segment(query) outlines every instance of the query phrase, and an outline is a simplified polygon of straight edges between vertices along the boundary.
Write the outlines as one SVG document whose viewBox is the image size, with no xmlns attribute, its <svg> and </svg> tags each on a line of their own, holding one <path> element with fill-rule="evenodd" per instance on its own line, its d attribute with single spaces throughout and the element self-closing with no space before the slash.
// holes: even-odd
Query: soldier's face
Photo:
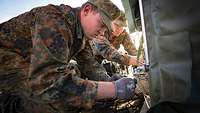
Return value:
<svg viewBox="0 0 200 113">
<path fill-rule="evenodd" d="M 89 7 L 85 7 L 84 9 L 83 7 L 83 12 L 84 16 L 83 14 L 81 18 L 81 22 L 85 35 L 88 36 L 86 37 L 90 39 L 94 38 L 99 35 L 104 35 L 104 30 L 105 32 L 106 28 L 102 20 L 101 16 L 99 12 L 95 10 L 93 10 Z"/>
<path fill-rule="evenodd" d="M 112 22 L 112 26 L 113 32 L 111 33 L 115 36 L 119 36 L 123 31 L 124 30 L 123 27 L 119 26 L 116 22 L 115 24 L 115 21 Z"/>
</svg>

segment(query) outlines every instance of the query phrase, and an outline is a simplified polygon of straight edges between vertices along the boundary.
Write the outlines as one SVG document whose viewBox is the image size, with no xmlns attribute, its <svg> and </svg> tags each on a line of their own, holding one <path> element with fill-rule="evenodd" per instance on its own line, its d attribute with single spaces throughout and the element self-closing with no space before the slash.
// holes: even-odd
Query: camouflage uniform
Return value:
<svg viewBox="0 0 200 113">
<path fill-rule="evenodd" d="M 136 49 L 133 43 L 132 42 L 132 41 L 127 32 L 125 30 L 118 36 L 113 36 L 109 38 L 109 41 L 113 47 L 114 46 L 117 50 L 118 49 L 120 48 L 120 44 L 122 44 L 124 48 L 128 53 L 129 55 L 136 56 Z"/>
<path fill-rule="evenodd" d="M 107 81 L 110 77 L 107 73 L 105 69 L 102 64 L 99 63 L 95 56 L 97 52 L 96 49 L 96 44 L 92 41 L 87 41 L 85 47 L 82 51 L 78 53 L 74 59 L 76 60 L 79 68 L 81 72 L 81 74 L 83 78 L 87 78 L 91 80 L 102 81 Z M 109 6 L 110 12 L 110 13 L 112 20 L 116 19 L 118 17 L 123 13 L 116 7 Z M 128 62 L 127 60 L 126 62 Z"/>
<path fill-rule="evenodd" d="M 108 37 L 107 35 L 107 38 L 111 44 L 113 46 L 117 49 L 121 48 L 120 47 L 120 44 L 122 44 L 124 48 L 129 55 L 135 56 L 136 54 L 136 49 L 133 43 L 132 42 L 131 38 L 130 38 L 128 33 L 127 33 L 125 29 L 124 28 L 123 32 L 120 33 L 119 36 L 110 35 L 112 36 Z M 125 15 L 122 11 L 120 14 L 122 14 L 118 17 L 116 17 L 118 18 L 114 20 L 114 24 L 118 25 L 119 28 L 119 26 L 122 27 L 127 27 L 127 24 Z"/>
<path fill-rule="evenodd" d="M 30 11 L 16 17 L 4 23 L 0 24 L 0 77 L 1 82 L 0 89 L 3 93 L 5 90 L 19 94 L 25 95 L 33 101 L 39 104 L 47 106 L 48 111 L 44 112 L 37 109 L 37 112 L 44 113 L 55 112 L 63 112 L 71 107 L 78 107 L 91 108 L 95 98 L 97 91 L 97 83 L 95 82 L 81 79 L 73 66 L 68 65 L 69 60 L 84 47 L 85 38 L 83 37 L 83 33 L 78 16 L 80 9 L 72 9 L 71 7 L 63 5 L 57 6 L 51 5 L 35 8 Z M 11 79 L 14 85 L 10 87 Z M 12 79 L 13 76 L 16 79 Z M 43 109 L 47 109 L 44 106 Z M 33 111 L 28 111 L 30 113 Z"/>
<path fill-rule="evenodd" d="M 120 48 L 120 44 L 121 44 L 125 47 L 124 48 L 128 53 L 129 54 L 135 56 L 136 54 L 136 49 L 126 31 L 125 30 L 118 36 L 112 36 L 108 38 L 106 38 L 102 41 L 101 42 L 95 39 L 94 38 L 94 43 L 96 48 L 94 48 L 96 51 L 96 55 L 100 55 L 107 59 L 111 61 L 114 61 L 120 64 L 128 65 L 129 63 L 130 56 L 128 55 L 119 53 L 119 52 L 116 50 Z"/>
<path fill-rule="evenodd" d="M 106 58 L 107 59 L 121 64 L 128 65 L 129 63 L 130 56 L 128 55 L 119 53 L 117 50 L 120 46 L 120 44 L 123 44 L 125 49 L 129 53 L 131 53 L 131 55 L 136 55 L 136 50 L 129 37 L 126 31 L 125 31 L 118 37 L 113 37 L 112 40 L 107 40 L 106 38 L 103 42 L 99 42 L 99 41 L 95 39 L 86 43 L 86 47 L 76 56 L 76 60 L 78 64 L 80 70 L 82 74 L 83 75 L 89 79 L 92 80 L 102 81 L 100 80 L 106 81 L 109 79 L 109 75 L 107 73 L 105 69 L 101 63 L 102 59 Z"/>
<path fill-rule="evenodd" d="M 82 51 L 77 54 L 75 59 L 77 62 L 79 68 L 81 72 L 82 78 L 87 78 L 91 80 L 102 81 L 107 81 L 110 77 L 107 73 L 105 69 L 102 64 L 98 63 L 96 59 L 95 60 L 95 55 L 93 51 L 93 47 L 91 46 L 95 46 L 92 43 L 92 41 L 86 41 L 86 43 L 85 47 Z"/>
<path fill-rule="evenodd" d="M 128 65 L 129 63 L 130 56 L 126 55 L 127 54 L 122 54 L 117 51 L 118 48 L 119 50 L 120 44 L 122 44 L 127 52 L 131 55 L 136 55 L 136 49 L 126 31 L 125 30 L 118 36 L 114 36 L 110 37 L 110 34 L 107 32 L 104 36 L 108 38 L 102 41 L 95 40 L 87 42 L 85 49 L 80 52 L 76 57 L 76 60 L 81 71 L 82 75 L 86 75 L 83 77 L 87 77 L 88 79 L 100 81 L 102 80 L 105 81 L 109 80 L 109 75 L 112 75 L 112 73 L 107 73 L 106 70 L 101 63 L 104 58 L 108 59 L 108 60 L 117 62 L 118 63 Z M 112 18 L 120 26 L 126 26 L 126 21 L 125 14 L 121 11 L 118 9 L 117 8 L 113 15 L 119 15 Z"/>
</svg>

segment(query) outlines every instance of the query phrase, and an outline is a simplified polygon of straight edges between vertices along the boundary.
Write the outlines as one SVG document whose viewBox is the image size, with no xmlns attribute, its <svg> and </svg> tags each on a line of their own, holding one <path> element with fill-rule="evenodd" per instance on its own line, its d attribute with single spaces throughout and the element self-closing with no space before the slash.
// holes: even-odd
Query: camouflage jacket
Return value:
<svg viewBox="0 0 200 113">
<path fill-rule="evenodd" d="M 102 57 L 110 61 L 112 61 L 116 62 L 120 64 L 129 65 L 130 56 L 126 54 L 121 53 L 111 44 L 110 43 L 105 37 L 102 42 L 102 40 L 100 41 L 97 39 L 93 39 L 91 43 L 90 44 L 92 48 L 94 55 L 95 53 L 96 59 L 96 60 L 100 62 L 102 61 Z"/>
<path fill-rule="evenodd" d="M 95 98 L 97 90 L 97 82 L 89 81 L 81 79 L 72 66 L 68 65 L 69 60 L 84 47 L 85 38 L 83 37 L 83 33 L 78 16 L 80 9 L 72 9 L 71 7 L 63 5 L 57 6 L 51 5 L 35 8 L 30 11 L 16 17 L 4 23 L 0 24 L 0 77 L 1 77 L 13 72 L 13 70 L 19 70 L 20 75 L 26 79 L 23 82 L 24 87 L 20 90 L 26 90 L 31 93 L 33 100 L 35 99 L 41 103 L 47 104 L 53 106 L 53 108 L 58 110 L 67 109 L 67 105 L 68 106 L 91 108 Z M 4 83 L 2 80 L 0 84 Z"/>
<path fill-rule="evenodd" d="M 124 48 L 128 53 L 130 55 L 135 56 L 136 54 L 136 49 L 129 36 L 127 32 L 125 30 L 118 36 L 112 36 L 108 39 L 109 41 L 112 45 L 113 46 L 117 49 L 118 49 L 120 48 L 120 44 L 122 44 Z"/>
<path fill-rule="evenodd" d="M 93 40 L 91 46 L 92 47 L 93 47 L 93 51 L 96 56 L 96 59 L 101 62 L 102 61 L 102 57 L 112 61 L 116 62 L 120 64 L 129 65 L 129 61 L 130 57 L 129 55 L 120 53 L 117 49 L 119 49 L 120 45 L 121 44 L 122 44 L 127 52 L 131 55 L 136 55 L 136 49 L 128 35 L 128 33 L 124 30 L 118 37 L 114 37 L 104 38 L 102 42 L 102 40 L 100 41 L 96 39 Z M 96 46 L 93 46 L 94 44 Z M 106 37 L 108 37 L 107 35 Z M 103 56 L 101 57 L 99 56 Z"/>
</svg>

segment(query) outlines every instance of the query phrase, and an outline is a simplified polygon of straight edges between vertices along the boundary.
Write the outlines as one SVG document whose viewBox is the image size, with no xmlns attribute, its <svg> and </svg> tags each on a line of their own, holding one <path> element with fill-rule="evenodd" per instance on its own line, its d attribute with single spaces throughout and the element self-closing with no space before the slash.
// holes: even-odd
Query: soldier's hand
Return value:
<svg viewBox="0 0 200 113">
<path fill-rule="evenodd" d="M 135 56 L 131 56 L 130 60 L 129 61 L 129 65 L 138 65 L 137 58 Z"/>
<path fill-rule="evenodd" d="M 124 77 L 114 82 L 115 83 L 116 97 L 119 99 L 131 99 L 134 95 L 135 87 L 136 89 L 137 80 L 132 78 Z"/>
<path fill-rule="evenodd" d="M 139 61 L 138 61 L 136 56 L 131 56 L 130 60 L 129 61 L 129 65 L 138 66 L 143 65 L 144 61 L 144 60 L 140 58 Z"/>
</svg>

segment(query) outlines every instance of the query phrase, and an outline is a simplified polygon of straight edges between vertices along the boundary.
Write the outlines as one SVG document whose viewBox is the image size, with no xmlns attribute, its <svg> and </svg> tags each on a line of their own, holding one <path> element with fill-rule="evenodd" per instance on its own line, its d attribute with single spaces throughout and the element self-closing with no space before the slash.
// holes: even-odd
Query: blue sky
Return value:
<svg viewBox="0 0 200 113">
<path fill-rule="evenodd" d="M 1 23 L 10 19 L 13 17 L 14 17 L 20 14 L 30 10 L 35 7 L 42 6 L 50 4 L 56 4 L 54 5 L 64 4 L 69 5 L 73 7 L 78 7 L 80 6 L 88 0 L 1 0 L 0 3 L 0 23 Z M 125 10 L 123 8 L 120 0 L 110 0 L 114 2 L 121 10 Z"/>
</svg>

